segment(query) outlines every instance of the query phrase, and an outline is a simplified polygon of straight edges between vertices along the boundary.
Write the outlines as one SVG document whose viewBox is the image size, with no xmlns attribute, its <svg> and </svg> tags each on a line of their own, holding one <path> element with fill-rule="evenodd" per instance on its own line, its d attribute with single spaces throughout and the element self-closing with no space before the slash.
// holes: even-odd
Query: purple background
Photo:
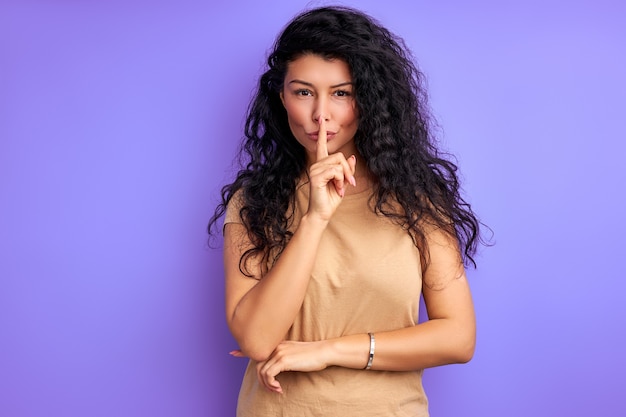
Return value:
<svg viewBox="0 0 626 417">
<path fill-rule="evenodd" d="M 304 1 L 177 1 L 141 2 L 13 1 L 0 4 L 0 414 L 8 416 L 232 416 L 244 363 L 226 353 L 236 347 L 224 323 L 221 251 L 207 248 L 205 228 L 220 186 L 233 175 L 232 162 L 241 133 L 244 112 L 272 39 L 289 19 L 308 4 Z M 432 2 L 371 0 L 344 2 L 369 12 L 406 39 L 428 76 L 432 105 L 442 127 L 445 146 L 458 156 L 470 201 L 495 232 L 496 246 L 480 252 L 479 269 L 469 271 L 478 315 L 478 345 L 474 360 L 467 365 L 426 370 L 425 381 L 433 416 L 484 416 L 625 415 L 626 362 L 624 356 L 626 322 L 623 207 L 626 103 L 625 7 L 621 1 Z"/>
</svg>

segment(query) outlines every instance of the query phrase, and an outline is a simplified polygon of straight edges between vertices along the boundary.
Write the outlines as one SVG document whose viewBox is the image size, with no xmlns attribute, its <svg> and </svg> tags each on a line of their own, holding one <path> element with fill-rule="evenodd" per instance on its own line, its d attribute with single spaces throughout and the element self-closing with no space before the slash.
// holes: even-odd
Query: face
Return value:
<svg viewBox="0 0 626 417">
<path fill-rule="evenodd" d="M 338 59 L 328 60 L 317 55 L 307 54 L 289 63 L 281 95 L 281 99 L 287 112 L 290 128 L 297 141 L 305 148 L 309 163 L 315 160 L 317 139 L 320 117 L 324 117 L 326 121 L 329 154 L 341 151 L 347 157 L 356 153 L 354 137 L 358 127 L 358 116 L 356 110 L 352 80 L 349 67 L 344 61 Z"/>
</svg>

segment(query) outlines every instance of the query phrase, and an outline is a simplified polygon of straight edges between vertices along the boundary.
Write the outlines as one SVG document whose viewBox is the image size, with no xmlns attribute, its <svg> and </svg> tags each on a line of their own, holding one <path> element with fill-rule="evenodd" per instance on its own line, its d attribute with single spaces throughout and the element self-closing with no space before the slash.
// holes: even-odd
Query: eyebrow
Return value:
<svg viewBox="0 0 626 417">
<path fill-rule="evenodd" d="M 305 85 L 310 87 L 314 87 L 315 86 L 311 83 L 296 79 L 295 80 L 291 80 L 288 84 L 297 83 Z M 348 81 L 333 85 L 329 87 L 331 88 L 336 88 L 348 85 L 353 85 L 353 82 L 349 81 Z"/>
</svg>

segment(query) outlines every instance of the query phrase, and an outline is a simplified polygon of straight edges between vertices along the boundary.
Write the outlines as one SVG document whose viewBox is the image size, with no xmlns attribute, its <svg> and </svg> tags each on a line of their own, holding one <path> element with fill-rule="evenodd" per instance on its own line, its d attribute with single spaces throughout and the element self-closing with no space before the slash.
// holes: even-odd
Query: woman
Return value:
<svg viewBox="0 0 626 417">
<path fill-rule="evenodd" d="M 365 14 L 345 7 L 323 7 L 305 12 L 289 23 L 277 40 L 248 113 L 242 151 L 248 163 L 222 192 L 222 203 L 208 224 L 211 231 L 224 213 L 224 254 L 227 322 L 241 349 L 230 354 L 250 358 L 239 395 L 238 416 L 428 416 L 428 407 L 421 381 L 423 368 L 470 361 L 475 346 L 475 317 L 462 259 L 470 262 L 480 239 L 478 220 L 460 194 L 455 165 L 441 157 L 432 138 L 421 73 L 417 71 L 402 41 Z M 419 296 L 423 297 L 430 320 L 418 324 Z"/>
</svg>

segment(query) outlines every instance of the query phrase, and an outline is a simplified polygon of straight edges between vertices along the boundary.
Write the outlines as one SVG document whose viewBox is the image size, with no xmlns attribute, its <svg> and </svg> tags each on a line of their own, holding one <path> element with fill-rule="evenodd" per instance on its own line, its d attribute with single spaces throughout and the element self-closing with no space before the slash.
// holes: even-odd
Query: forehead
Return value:
<svg viewBox="0 0 626 417">
<path fill-rule="evenodd" d="M 332 85 L 351 81 L 351 74 L 350 69 L 347 63 L 340 59 L 330 59 L 312 54 L 307 54 L 297 58 L 288 64 L 285 80 L 288 83 L 294 80 L 304 81 L 322 86 L 326 84 Z"/>
</svg>

